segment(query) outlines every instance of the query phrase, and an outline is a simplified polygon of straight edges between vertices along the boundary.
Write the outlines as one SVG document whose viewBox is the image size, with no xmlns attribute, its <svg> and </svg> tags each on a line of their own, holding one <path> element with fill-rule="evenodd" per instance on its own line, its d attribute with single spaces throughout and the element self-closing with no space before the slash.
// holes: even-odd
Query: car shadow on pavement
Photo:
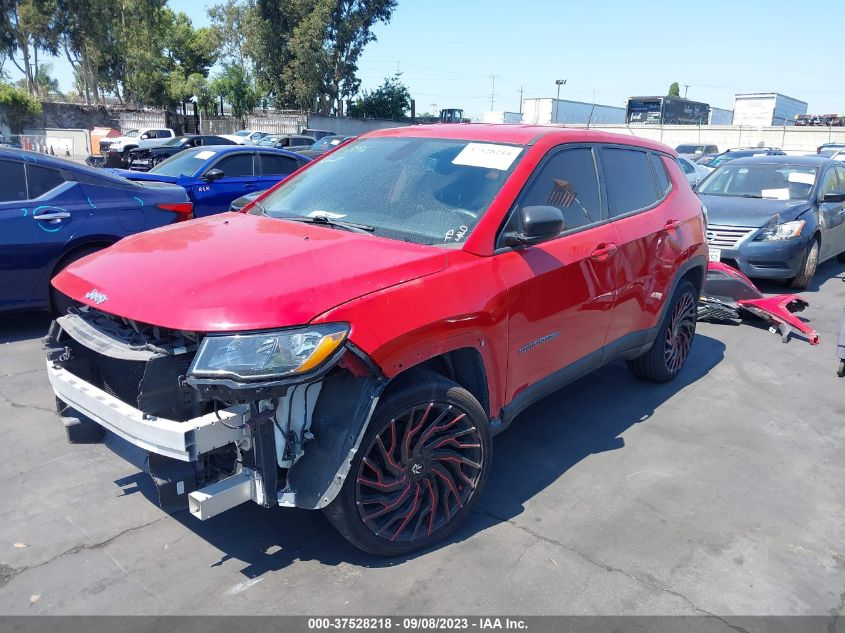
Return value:
<svg viewBox="0 0 845 633">
<path fill-rule="evenodd" d="M 17 312 L 5 315 L 0 315 L 0 344 L 36 339 L 45 336 L 52 319 L 51 315 L 47 312 Z"/>
<path fill-rule="evenodd" d="M 823 263 L 818 266 L 816 273 L 807 289 L 803 291 L 790 288 L 786 281 L 779 280 L 751 279 L 762 292 L 768 295 L 775 294 L 790 294 L 815 293 L 819 291 L 821 286 L 830 279 L 838 278 L 845 281 L 845 264 L 839 262 L 834 258 Z"/>
<path fill-rule="evenodd" d="M 725 347 L 720 341 L 698 334 L 688 361 L 679 377 L 671 383 L 655 384 L 635 378 L 622 363 L 613 363 L 557 392 L 520 414 L 508 430 L 494 440 L 494 460 L 490 478 L 472 514 L 456 533 L 432 549 L 438 549 L 467 539 L 503 521 L 519 516 L 525 503 L 590 455 L 624 448 L 623 433 L 633 425 L 647 422 L 654 410 L 681 390 L 703 377 L 722 360 Z M 172 515 L 182 525 L 223 553 L 219 559 L 209 561 L 209 566 L 216 567 L 234 559 L 245 563 L 240 572 L 250 579 L 283 569 L 296 561 L 314 560 L 329 566 L 348 564 L 371 568 L 393 566 L 427 553 L 422 552 L 406 557 L 380 558 L 363 553 L 346 542 L 318 511 L 282 508 L 265 509 L 251 503 L 246 503 L 202 523 L 183 511 Z M 155 503 L 156 493 L 148 476 L 141 474 L 121 480 L 126 495 L 139 491 Z"/>
</svg>

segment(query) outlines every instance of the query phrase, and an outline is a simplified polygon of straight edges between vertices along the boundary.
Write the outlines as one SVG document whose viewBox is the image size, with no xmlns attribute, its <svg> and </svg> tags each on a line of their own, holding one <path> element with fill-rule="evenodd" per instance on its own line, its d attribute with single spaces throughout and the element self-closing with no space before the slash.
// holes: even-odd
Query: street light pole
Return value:
<svg viewBox="0 0 845 633">
<path fill-rule="evenodd" d="M 567 80 L 565 79 L 556 79 L 555 83 L 557 87 L 557 97 L 555 103 L 555 114 L 553 123 L 558 124 L 559 99 L 561 86 L 566 84 Z"/>
</svg>

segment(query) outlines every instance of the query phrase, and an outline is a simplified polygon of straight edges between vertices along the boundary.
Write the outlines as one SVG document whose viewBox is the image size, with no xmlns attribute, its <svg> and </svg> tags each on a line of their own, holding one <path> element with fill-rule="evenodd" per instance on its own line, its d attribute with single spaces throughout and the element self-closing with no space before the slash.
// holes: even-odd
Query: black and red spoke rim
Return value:
<svg viewBox="0 0 845 633">
<path fill-rule="evenodd" d="M 363 458 L 356 474 L 356 503 L 363 522 L 374 535 L 391 542 L 413 542 L 430 537 L 445 529 L 469 502 L 476 490 L 481 477 L 484 456 L 480 434 L 465 410 L 451 404 L 432 402 L 412 407 L 390 420 L 364 449 Z"/>
<path fill-rule="evenodd" d="M 669 326 L 667 330 L 664 351 L 664 360 L 666 368 L 672 374 L 677 373 L 683 365 L 688 355 L 694 337 L 696 320 L 696 308 L 693 296 L 689 293 L 684 293 L 672 310 Z"/>
</svg>

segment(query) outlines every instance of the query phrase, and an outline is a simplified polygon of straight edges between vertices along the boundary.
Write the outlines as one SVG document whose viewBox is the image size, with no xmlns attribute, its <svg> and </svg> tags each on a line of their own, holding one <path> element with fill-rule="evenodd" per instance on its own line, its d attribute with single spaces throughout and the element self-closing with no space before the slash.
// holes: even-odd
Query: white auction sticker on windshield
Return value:
<svg viewBox="0 0 845 633">
<path fill-rule="evenodd" d="M 815 183 L 815 174 L 811 173 L 793 172 L 788 173 L 788 181 L 791 182 L 812 185 Z"/>
<path fill-rule="evenodd" d="M 194 157 L 196 159 L 205 160 L 210 158 L 215 155 L 216 151 L 207 150 L 197 152 Z"/>
<path fill-rule="evenodd" d="M 307 214 L 307 217 L 315 218 L 316 217 L 323 217 L 330 220 L 346 218 L 346 214 L 341 214 L 325 211 L 320 210 L 316 210 Z"/>
<path fill-rule="evenodd" d="M 505 172 L 510 167 L 523 148 L 514 146 L 483 143 L 468 143 L 464 148 L 453 160 L 453 164 L 500 170 Z"/>
<path fill-rule="evenodd" d="M 764 189 L 760 192 L 763 198 L 771 198 L 781 200 L 788 200 L 790 197 L 790 192 L 788 188 L 781 188 L 777 189 Z"/>
</svg>

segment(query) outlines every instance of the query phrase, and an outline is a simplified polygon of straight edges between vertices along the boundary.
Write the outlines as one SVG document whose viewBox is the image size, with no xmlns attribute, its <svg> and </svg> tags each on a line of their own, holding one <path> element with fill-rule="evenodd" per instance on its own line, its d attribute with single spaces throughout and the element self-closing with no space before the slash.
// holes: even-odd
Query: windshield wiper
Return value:
<svg viewBox="0 0 845 633">
<path fill-rule="evenodd" d="M 762 195 L 754 194 L 741 194 L 741 196 L 739 197 L 747 198 L 762 199 L 763 197 Z"/>
<path fill-rule="evenodd" d="M 375 227 L 369 225 L 342 221 L 337 219 L 332 219 L 325 216 L 318 215 L 313 217 L 299 216 L 274 216 L 281 219 L 320 225 L 339 228 L 345 230 L 358 233 L 374 233 Z"/>
</svg>

